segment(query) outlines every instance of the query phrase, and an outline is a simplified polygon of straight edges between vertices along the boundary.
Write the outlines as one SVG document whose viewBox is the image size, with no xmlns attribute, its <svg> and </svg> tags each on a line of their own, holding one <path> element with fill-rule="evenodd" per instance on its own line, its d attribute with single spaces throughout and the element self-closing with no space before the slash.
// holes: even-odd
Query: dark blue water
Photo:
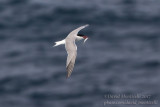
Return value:
<svg viewBox="0 0 160 107">
<path fill-rule="evenodd" d="M 0 107 L 104 107 L 104 101 L 106 101 L 103 95 L 110 94 L 124 94 L 129 95 L 133 94 L 151 95 L 151 98 L 145 100 L 159 100 L 160 96 L 160 13 L 160 1 L 158 0 L 78 0 L 80 1 L 72 0 L 0 0 Z M 76 28 L 86 24 L 90 24 L 90 26 L 80 32 L 89 36 L 89 39 L 85 45 L 78 43 L 78 54 L 74 70 L 70 78 L 66 80 L 66 75 L 65 64 L 67 55 L 64 46 L 60 46 L 55 48 L 52 47 L 55 41 L 61 40 L 67 36 L 69 32 Z M 120 104 L 116 105 L 113 104 L 105 106 L 114 107 L 159 107 L 159 104 L 145 105 L 126 105 Z"/>
</svg>

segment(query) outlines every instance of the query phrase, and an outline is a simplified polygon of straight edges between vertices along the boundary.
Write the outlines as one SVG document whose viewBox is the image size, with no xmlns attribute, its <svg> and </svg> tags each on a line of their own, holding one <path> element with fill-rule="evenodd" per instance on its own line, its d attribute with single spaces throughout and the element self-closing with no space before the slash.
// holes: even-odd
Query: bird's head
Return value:
<svg viewBox="0 0 160 107">
<path fill-rule="evenodd" d="M 78 36 L 82 39 L 84 39 L 84 43 L 87 41 L 88 37 L 88 36 L 81 34 L 76 35 Z"/>
</svg>

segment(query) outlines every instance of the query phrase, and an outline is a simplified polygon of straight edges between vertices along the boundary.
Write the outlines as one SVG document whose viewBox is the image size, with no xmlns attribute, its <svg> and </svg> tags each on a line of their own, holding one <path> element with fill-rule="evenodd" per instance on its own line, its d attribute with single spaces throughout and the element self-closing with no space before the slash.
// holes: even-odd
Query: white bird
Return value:
<svg viewBox="0 0 160 107">
<path fill-rule="evenodd" d="M 67 77 L 67 78 L 70 77 L 71 74 L 73 70 L 77 54 L 77 47 L 75 43 L 76 40 L 80 40 L 84 39 L 84 44 L 85 42 L 88 38 L 87 36 L 80 34 L 78 34 L 78 32 L 88 26 L 88 24 L 83 26 L 82 26 L 76 29 L 69 33 L 67 37 L 63 40 L 55 42 L 56 44 L 55 43 L 54 47 L 60 45 L 65 44 L 65 47 L 68 55 L 66 63 Z"/>
</svg>

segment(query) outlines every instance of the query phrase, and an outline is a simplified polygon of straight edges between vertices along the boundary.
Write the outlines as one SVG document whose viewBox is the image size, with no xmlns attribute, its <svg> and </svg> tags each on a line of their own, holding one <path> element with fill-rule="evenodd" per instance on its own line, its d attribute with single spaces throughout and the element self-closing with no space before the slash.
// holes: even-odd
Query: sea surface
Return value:
<svg viewBox="0 0 160 107">
<path fill-rule="evenodd" d="M 78 0 L 0 0 L 0 107 L 160 107 L 159 98 L 160 100 L 160 0 Z M 77 42 L 78 53 L 74 70 L 70 78 L 66 80 L 66 70 L 65 66 L 67 54 L 64 46 L 53 47 L 55 41 L 63 40 L 67 36 L 69 32 L 85 24 L 91 25 L 79 32 L 90 37 L 83 46 L 83 41 Z M 137 100 L 137 104 L 110 104 L 106 101 L 128 102 L 132 103 Z M 120 95 L 130 96 L 137 96 L 137 93 L 141 98 L 113 98 L 111 97 Z M 143 104 L 139 104 L 140 100 L 145 102 Z M 146 102 L 155 102 L 155 103 L 149 104 Z"/>
</svg>

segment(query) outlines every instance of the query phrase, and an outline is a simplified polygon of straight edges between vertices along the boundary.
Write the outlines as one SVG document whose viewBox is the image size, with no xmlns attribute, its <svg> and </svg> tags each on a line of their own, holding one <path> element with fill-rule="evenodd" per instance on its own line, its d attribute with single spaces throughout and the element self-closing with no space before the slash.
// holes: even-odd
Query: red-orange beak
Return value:
<svg viewBox="0 0 160 107">
<path fill-rule="evenodd" d="M 89 38 L 87 36 L 83 36 L 84 40 L 84 44 L 87 40 Z"/>
<path fill-rule="evenodd" d="M 84 39 L 88 38 L 88 36 L 83 36 Z"/>
</svg>

